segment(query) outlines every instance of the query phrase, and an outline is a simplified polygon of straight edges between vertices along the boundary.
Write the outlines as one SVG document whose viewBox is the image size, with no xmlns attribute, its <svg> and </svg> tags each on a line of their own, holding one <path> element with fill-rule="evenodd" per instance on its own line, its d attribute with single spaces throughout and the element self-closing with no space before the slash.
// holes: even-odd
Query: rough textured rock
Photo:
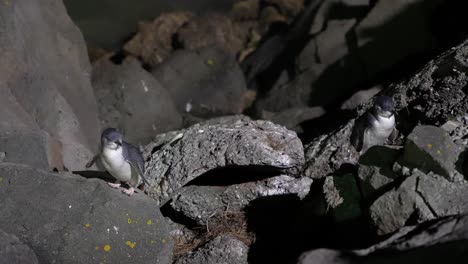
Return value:
<svg viewBox="0 0 468 264">
<path fill-rule="evenodd" d="M 233 21 L 226 15 L 209 13 L 203 15 L 194 17 L 191 19 L 178 30 L 175 36 L 176 41 L 180 44 L 182 48 L 190 50 L 197 50 L 205 47 L 216 46 L 221 48 L 232 56 L 236 56 L 243 48 L 248 36 L 248 31 L 243 28 L 240 24 Z"/>
<path fill-rule="evenodd" d="M 370 263 L 374 264 L 379 263 L 401 263 L 408 264 L 417 262 L 420 263 L 438 263 L 442 262 L 455 263 L 462 263 L 468 261 L 468 253 L 465 248 L 468 244 L 467 230 L 468 224 L 468 215 L 462 215 L 460 216 L 451 216 L 413 226 L 403 228 L 385 240 L 368 248 L 350 251 L 342 251 L 326 249 L 319 249 L 310 251 L 303 254 L 300 258 L 298 264 L 327 263 L 337 264 L 352 263 Z"/>
<path fill-rule="evenodd" d="M 141 59 L 146 66 L 154 67 L 166 59 L 173 51 L 173 37 L 181 26 L 189 21 L 193 15 L 188 12 L 175 12 L 173 13 L 166 13 L 159 16 L 151 22 L 140 22 L 138 26 L 138 33 L 129 41 L 124 45 L 123 49 L 130 54 Z"/>
<path fill-rule="evenodd" d="M 303 164 L 304 160 L 302 144 L 295 133 L 273 123 L 259 120 L 249 122 L 241 121 L 229 124 L 206 125 L 200 124 L 191 127 L 184 131 L 180 139 L 172 143 L 155 150 L 147 164 L 146 173 L 153 187 L 147 189 L 148 193 L 158 201 L 163 201 L 171 197 L 172 193 L 199 176 L 213 169 L 234 166 L 238 167 L 261 166 L 272 168 L 286 172 L 294 177 Z"/>
<path fill-rule="evenodd" d="M 305 175 L 314 178 L 322 178 L 332 174 L 336 170 L 340 169 L 343 164 L 357 164 L 359 156 L 355 149 L 350 144 L 350 137 L 354 123 L 354 119 L 352 121 L 345 125 L 328 134 L 319 136 L 305 146 L 306 151 L 305 155 L 306 159 L 306 163 L 304 170 Z"/>
<path fill-rule="evenodd" d="M 14 235 L 6 233 L 0 229 L 0 258 L 3 263 L 18 263 L 37 264 L 39 263 L 37 258 L 34 252 L 31 248 L 24 244 Z"/>
<path fill-rule="evenodd" d="M 0 163 L 0 202 L 2 206 L 0 210 L 0 224 L 5 232 L 14 234 L 35 251 L 40 263 L 90 263 L 98 261 L 111 263 L 128 262 L 135 262 L 144 263 L 155 262 L 167 264 L 171 262 L 173 241 L 170 236 L 166 222 L 161 213 L 156 208 L 155 202 L 142 193 L 129 197 L 123 194 L 119 190 L 113 189 L 100 180 L 87 180 L 74 175 L 67 174 L 63 175 L 48 173 L 25 166 L 8 163 Z"/>
<path fill-rule="evenodd" d="M 396 103 L 397 119 L 397 126 L 404 133 L 408 133 L 414 128 L 416 120 L 427 125 L 441 126 L 454 117 L 459 118 L 465 116 L 468 111 L 468 102 L 465 91 L 468 84 L 466 70 L 468 66 L 468 40 L 461 44 L 440 55 L 437 59 L 431 61 L 414 74 L 412 78 L 390 86 L 385 92 L 392 95 Z M 327 174 L 332 172 L 348 161 L 346 151 L 353 151 L 343 147 L 349 145 L 350 130 L 355 119 L 354 118 L 340 128 L 326 135 L 319 136 L 306 146 L 306 166 L 305 171 L 309 176 L 317 178 L 323 177 Z M 358 111 L 360 116 L 373 106 L 373 99 L 359 107 Z"/>
<path fill-rule="evenodd" d="M 0 61 L 0 90 L 2 104 L 0 110 L 0 131 L 11 131 L 19 128 L 42 129 L 62 143 L 63 147 L 63 159 L 66 167 L 72 170 L 81 169 L 92 156 L 98 143 L 100 129 L 97 114 L 97 108 L 90 82 L 90 67 L 83 39 L 79 31 L 69 18 L 62 2 L 57 0 L 47 0 L 40 3 L 36 2 L 10 1 L 3 3 L 0 12 L 0 49 L 3 55 Z"/>
<path fill-rule="evenodd" d="M 370 208 L 370 215 L 373 223 L 377 229 L 377 233 L 382 235 L 390 233 L 410 223 L 418 223 L 444 216 L 465 213 L 468 209 L 468 183 L 465 181 L 454 183 L 449 181 L 443 177 L 432 173 L 426 174 L 414 169 L 412 175 L 407 178 L 400 184 L 384 194 L 373 203 Z"/>
<path fill-rule="evenodd" d="M 4 153 L 3 161 L 28 165 L 37 168 L 50 171 L 54 170 L 63 171 L 64 168 L 62 158 L 62 147 L 60 143 L 56 141 L 43 131 L 32 131 L 30 132 L 8 132 L 0 133 L 0 151 Z"/>
<path fill-rule="evenodd" d="M 171 96 L 167 91 L 150 73 L 145 71 L 135 59 L 128 58 L 119 65 L 113 64 L 107 57 L 93 63 L 93 85 L 99 106 L 99 111 L 102 127 L 115 127 L 123 131 L 127 140 L 135 144 L 146 144 L 157 134 L 181 128 L 182 124 L 182 119 L 176 108 Z"/>
<path fill-rule="evenodd" d="M 168 90 L 172 96 L 180 113 L 186 112 L 196 116 L 205 117 L 233 114 L 239 114 L 245 109 L 245 97 L 247 90 L 244 77 L 242 72 L 234 57 L 226 53 L 218 48 L 211 47 L 204 48 L 196 52 L 185 50 L 181 50 L 177 51 L 163 63 L 154 69 L 152 73 Z"/>
<path fill-rule="evenodd" d="M 230 12 L 231 17 L 232 17 L 236 20 L 253 20 L 257 18 L 259 13 L 260 4 L 260 0 L 239 0 L 241 1 L 236 1 L 233 5 Z"/>
<path fill-rule="evenodd" d="M 357 176 L 358 181 L 363 198 L 371 200 L 394 181 L 394 180 L 400 176 L 393 171 L 394 164 L 397 160 L 400 153 L 399 149 L 383 146 L 374 146 L 366 151 L 364 155 L 359 158 L 359 166 Z"/>
<path fill-rule="evenodd" d="M 175 262 L 175 264 L 247 264 L 248 251 L 248 247 L 242 242 L 232 237 L 228 236 L 219 236 L 214 239 L 201 248 L 189 255 L 182 258 Z"/>
<path fill-rule="evenodd" d="M 361 195 L 356 180 L 352 174 L 347 174 L 342 176 L 330 176 L 325 179 L 323 187 L 324 198 L 327 204 L 327 208 L 330 208 L 333 218 L 337 222 L 352 220 L 356 219 L 362 214 L 361 209 Z"/>
<path fill-rule="evenodd" d="M 454 143 L 445 131 L 441 128 L 433 126 L 417 126 L 407 137 L 403 155 L 399 163 L 411 167 L 415 167 L 424 172 L 429 172 L 431 171 L 435 173 L 451 179 L 454 177 L 457 172 L 455 168 L 456 163 L 462 151 L 462 149 Z"/>
<path fill-rule="evenodd" d="M 278 195 L 293 194 L 297 194 L 299 198 L 303 198 L 309 193 L 312 179 L 308 178 L 297 178 L 285 175 L 281 175 L 259 181 L 237 184 L 226 186 L 201 186 L 193 185 L 184 187 L 174 194 L 171 203 L 171 207 L 176 211 L 201 225 L 206 225 L 208 221 L 212 222 L 218 218 L 223 216 L 224 211 L 240 211 L 252 201 L 258 198 Z"/>
</svg>

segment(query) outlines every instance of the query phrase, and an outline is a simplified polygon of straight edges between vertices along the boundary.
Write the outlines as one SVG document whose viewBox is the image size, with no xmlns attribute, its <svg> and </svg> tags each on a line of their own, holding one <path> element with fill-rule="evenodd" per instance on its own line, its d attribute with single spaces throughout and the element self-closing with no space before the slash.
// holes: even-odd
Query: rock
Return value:
<svg viewBox="0 0 468 264">
<path fill-rule="evenodd" d="M 173 12 L 171 13 L 163 13 L 151 22 L 140 22 L 138 26 L 138 32 L 133 38 L 124 45 L 123 49 L 130 54 L 141 59 L 146 66 L 154 67 L 165 60 L 173 51 L 173 37 L 179 28 L 190 20 L 194 16 L 188 12 Z"/>
<path fill-rule="evenodd" d="M 64 167 L 62 159 L 62 145 L 51 137 L 46 132 L 38 130 L 40 131 L 22 132 L 23 131 L 14 132 L 8 132 L 0 133 L 0 149 L 3 153 L 3 158 L 0 157 L 2 161 L 28 165 L 37 168 L 50 171 L 54 170 L 63 171 Z"/>
<path fill-rule="evenodd" d="M 385 146 L 373 146 L 366 151 L 363 156 L 360 157 L 357 177 L 361 193 L 364 199 L 372 200 L 376 194 L 378 194 L 393 183 L 395 179 L 399 177 L 393 170 L 393 165 L 397 160 L 400 153 L 399 149 Z"/>
<path fill-rule="evenodd" d="M 302 122 L 310 120 L 321 117 L 325 114 L 325 110 L 321 107 L 293 107 L 277 113 L 270 112 L 266 111 L 262 111 L 262 115 L 261 118 L 269 120 L 277 124 L 282 125 L 298 133 L 303 133 L 302 129 L 300 126 Z"/>
<path fill-rule="evenodd" d="M 99 106 L 99 110 L 102 127 L 116 127 L 123 131 L 128 141 L 137 144 L 146 144 L 157 134 L 181 128 L 182 124 L 182 119 L 176 108 L 171 96 L 167 91 L 150 73 L 145 71 L 135 59 L 126 59 L 121 65 L 116 65 L 106 58 L 98 61 L 93 64 L 93 85 Z"/>
<path fill-rule="evenodd" d="M 362 90 L 355 93 L 350 97 L 341 105 L 340 109 L 343 110 L 353 110 L 357 108 L 360 104 L 367 102 L 373 97 L 377 95 L 382 89 L 382 87 L 380 86 L 376 86 L 366 90 Z"/>
<path fill-rule="evenodd" d="M 231 56 L 235 57 L 243 48 L 248 36 L 248 32 L 243 29 L 240 24 L 232 21 L 228 16 L 214 13 L 208 13 L 203 15 L 194 17 L 191 19 L 178 30 L 175 36 L 176 41 L 180 44 L 182 48 L 194 51 L 207 47 L 216 46 L 221 48 Z"/>
<path fill-rule="evenodd" d="M 196 52 L 184 50 L 177 51 L 163 63 L 152 71 L 153 75 L 163 84 L 172 96 L 180 113 L 186 112 L 199 117 L 209 117 L 233 114 L 239 114 L 245 109 L 245 96 L 247 92 L 245 80 L 242 72 L 234 57 L 227 54 L 220 49 L 214 48 L 204 48 Z"/>
<path fill-rule="evenodd" d="M 39 263 L 35 253 L 31 248 L 24 244 L 14 235 L 6 233 L 0 229 L 0 258 L 3 263 L 20 263 L 37 264 Z"/>
<path fill-rule="evenodd" d="M 3 162 L 6 156 L 6 153 L 4 152 L 0 152 L 0 162 Z"/>
<path fill-rule="evenodd" d="M 295 133 L 273 123 L 259 120 L 260 121 L 242 121 L 230 124 L 206 125 L 201 124 L 193 126 L 184 131 L 182 137 L 174 143 L 154 151 L 147 165 L 146 171 L 147 177 L 153 187 L 146 190 L 150 196 L 160 202 L 164 201 L 171 197 L 174 192 L 191 181 L 207 172 L 217 168 L 258 166 L 275 169 L 294 176 L 298 173 L 304 162 L 303 149 L 302 144 Z"/>
<path fill-rule="evenodd" d="M 3 4 L 0 13 L 1 26 L 0 47 L 3 55 L 0 61 L 0 91 L 1 95 L 0 120 L 0 131 L 44 130 L 52 137 L 62 143 L 63 149 L 62 153 L 65 166 L 71 170 L 82 169 L 92 156 L 98 145 L 100 127 L 97 114 L 97 107 L 90 81 L 90 66 L 87 56 L 85 43 L 78 29 L 72 22 L 68 16 L 62 1 L 54 0 L 48 0 L 41 2 L 28 3 L 20 1 L 9 1 Z"/>
<path fill-rule="evenodd" d="M 258 198 L 278 195 L 295 194 L 302 199 L 309 193 L 312 179 L 308 178 L 297 178 L 285 175 L 281 175 L 263 180 L 225 186 L 204 186 L 192 185 L 184 187 L 177 192 L 171 201 L 171 207 L 182 215 L 194 221 L 202 226 L 216 221 L 223 217 L 223 213 L 227 210 L 232 211 L 241 211 L 252 201 Z M 233 177 L 240 177 L 240 175 L 233 175 Z M 239 174 L 248 174 L 240 171 Z"/>
<path fill-rule="evenodd" d="M 441 3 L 440 1 L 432 1 L 423 7 L 423 2 L 418 1 L 410 3 L 404 0 L 390 1 L 377 1 L 370 11 L 356 26 L 354 30 L 355 34 L 360 62 L 362 67 L 373 73 L 381 72 L 385 70 L 406 58 L 410 55 L 432 50 L 436 44 L 430 28 L 429 16 L 431 15 L 431 10 Z M 387 22 L 393 18 L 393 23 Z M 391 51 L 387 48 L 391 46 Z M 378 28 L 383 30 L 374 30 Z"/>
<path fill-rule="evenodd" d="M 230 236 L 221 235 L 217 237 L 195 252 L 184 257 L 175 262 L 175 264 L 234 264 L 247 264 L 248 251 L 248 247 L 242 242 Z"/>
<path fill-rule="evenodd" d="M 354 263 L 346 257 L 346 254 L 336 250 L 328 249 L 316 249 L 305 253 L 301 255 L 297 263 L 300 264 L 343 264 Z"/>
<path fill-rule="evenodd" d="M 241 1 L 236 1 L 233 5 L 231 9 L 230 14 L 234 19 L 235 20 L 254 20 L 258 17 L 260 5 L 260 0 L 239 0 Z"/>
<path fill-rule="evenodd" d="M 136 194 L 130 198 L 119 191 L 108 186 L 101 180 L 94 179 L 89 180 L 68 174 L 61 175 L 48 173 L 25 166 L 8 163 L 0 163 L 0 199 L 2 206 L 0 210 L 0 224 L 5 232 L 11 233 L 17 236 L 35 251 L 40 263 L 92 263 L 98 261 L 103 261 L 111 263 L 130 262 L 148 263 L 155 262 L 166 264 L 171 263 L 173 242 L 170 236 L 166 221 L 156 206 L 154 201 L 142 193 Z"/>
<path fill-rule="evenodd" d="M 348 174 L 341 176 L 330 176 L 325 178 L 323 189 L 325 200 L 327 204 L 327 208 L 330 208 L 333 217 L 336 222 L 348 221 L 357 219 L 362 213 L 360 208 L 361 204 L 361 195 L 356 180 L 352 174 Z"/>
<path fill-rule="evenodd" d="M 318 249 L 307 252 L 302 255 L 298 263 L 300 264 L 319 263 L 404 263 L 414 263 L 415 259 L 419 263 L 438 263 L 442 262 L 457 263 L 462 263 L 468 261 L 468 255 L 465 249 L 468 242 L 467 236 L 468 218 L 466 214 L 459 216 L 451 216 L 413 226 L 403 228 L 388 238 L 381 242 L 364 249 L 348 251 L 342 251 L 326 249 Z"/>
<path fill-rule="evenodd" d="M 304 7 L 304 0 L 266 0 L 265 3 L 276 6 L 278 7 L 282 14 L 289 16 L 295 16 L 299 14 L 302 10 Z"/>
<path fill-rule="evenodd" d="M 359 155 L 350 144 L 350 138 L 351 132 L 354 122 L 352 121 L 345 125 L 328 134 L 319 136 L 305 146 L 306 154 L 305 152 L 306 164 L 304 167 L 304 174 L 307 176 L 315 179 L 322 178 L 333 173 L 345 164 L 358 164 Z"/>
<path fill-rule="evenodd" d="M 462 149 L 454 143 L 443 129 L 433 126 L 421 126 L 416 126 L 407 138 L 403 155 L 399 163 L 406 166 L 416 168 L 426 173 L 431 171 L 452 180 L 455 176 L 456 172 L 455 165 L 462 151 Z"/>
<path fill-rule="evenodd" d="M 418 223 L 444 216 L 465 213 L 468 209 L 468 183 L 464 181 L 455 183 L 449 181 L 443 177 L 432 173 L 425 174 L 415 169 L 411 176 L 406 179 L 398 186 L 387 192 L 376 200 L 370 207 L 370 214 L 372 221 L 376 228 L 378 234 L 383 235 L 393 232 L 409 223 Z"/>
</svg>

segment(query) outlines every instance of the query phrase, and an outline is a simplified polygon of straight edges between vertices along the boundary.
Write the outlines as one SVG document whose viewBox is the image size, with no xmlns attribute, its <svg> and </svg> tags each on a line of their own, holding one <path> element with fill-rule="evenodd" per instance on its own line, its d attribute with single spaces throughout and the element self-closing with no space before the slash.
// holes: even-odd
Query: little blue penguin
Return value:
<svg viewBox="0 0 468 264">
<path fill-rule="evenodd" d="M 107 184 L 113 188 L 119 188 L 122 182 L 129 184 L 129 189 L 124 189 L 123 192 L 130 196 L 134 193 L 136 187 L 140 186 L 143 182 L 149 185 L 143 174 L 144 170 L 144 159 L 140 151 L 137 147 L 125 142 L 121 133 L 116 128 L 107 128 L 102 132 L 101 139 L 101 152 L 92 159 L 86 166 L 88 168 L 92 166 L 97 160 L 99 157 L 101 163 L 108 172 L 116 179 L 116 183 L 109 183 Z"/>
<path fill-rule="evenodd" d="M 389 137 L 396 138 L 395 118 L 394 113 L 395 105 L 393 100 L 391 97 L 382 95 L 376 98 L 373 108 L 356 120 L 351 136 L 351 143 L 357 151 L 361 154 L 373 145 L 383 145 Z"/>
</svg>

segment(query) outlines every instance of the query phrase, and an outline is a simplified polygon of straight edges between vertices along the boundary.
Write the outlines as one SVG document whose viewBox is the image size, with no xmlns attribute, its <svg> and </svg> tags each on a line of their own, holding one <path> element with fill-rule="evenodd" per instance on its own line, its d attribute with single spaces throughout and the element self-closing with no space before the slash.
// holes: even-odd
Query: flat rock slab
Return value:
<svg viewBox="0 0 468 264">
<path fill-rule="evenodd" d="M 14 235 L 5 232 L 0 229 L 0 259 L 2 263 L 18 263 L 37 264 L 39 263 L 37 258 L 33 250 L 29 247 L 23 243 Z"/>
<path fill-rule="evenodd" d="M 296 176 L 304 163 L 304 155 L 302 143 L 295 132 L 267 121 L 241 121 L 230 124 L 199 124 L 191 127 L 181 133 L 181 138 L 155 151 L 147 163 L 146 173 L 152 186 L 146 189 L 151 197 L 160 202 L 165 201 L 170 198 L 174 192 L 191 181 L 205 173 L 216 168 L 257 166 L 271 168 L 284 172 L 289 175 Z"/>
<path fill-rule="evenodd" d="M 441 128 L 433 126 L 421 126 L 416 126 L 406 139 L 405 150 L 400 163 L 409 167 L 415 167 L 424 172 L 432 172 L 446 177 L 450 179 L 454 177 L 455 171 L 455 165 L 462 151 L 461 147 L 455 144 L 446 132 Z"/>
<path fill-rule="evenodd" d="M 141 193 L 128 197 L 119 190 L 112 189 L 99 179 L 87 180 L 78 176 L 69 174 L 63 175 L 47 173 L 27 166 L 9 163 L 0 163 L 0 225 L 7 232 L 14 234 L 33 249 L 41 263 L 158 263 L 167 264 L 171 263 L 173 242 L 169 234 L 167 224 L 153 200 Z"/>
<path fill-rule="evenodd" d="M 376 228 L 378 234 L 383 235 L 393 232 L 409 223 L 419 223 L 445 216 L 466 213 L 468 210 L 468 184 L 466 181 L 454 183 L 441 176 L 431 173 L 425 174 L 415 169 L 412 175 L 407 178 L 398 186 L 387 192 L 376 200 L 370 207 L 370 214 L 372 221 Z"/>
<path fill-rule="evenodd" d="M 178 260 L 175 264 L 247 264 L 248 251 L 248 247 L 242 242 L 230 236 L 221 235 L 217 237 L 198 250 Z"/>
<path fill-rule="evenodd" d="M 227 210 L 232 211 L 240 211 L 252 201 L 258 198 L 286 194 L 297 194 L 300 198 L 304 198 L 309 192 L 313 180 L 309 178 L 297 178 L 285 175 L 281 175 L 259 181 L 226 186 L 199 186 L 193 185 L 184 187 L 175 195 L 171 202 L 171 207 L 178 212 L 201 225 L 205 225 L 208 221 L 212 222 L 219 217 L 223 217 L 223 213 Z"/>
</svg>

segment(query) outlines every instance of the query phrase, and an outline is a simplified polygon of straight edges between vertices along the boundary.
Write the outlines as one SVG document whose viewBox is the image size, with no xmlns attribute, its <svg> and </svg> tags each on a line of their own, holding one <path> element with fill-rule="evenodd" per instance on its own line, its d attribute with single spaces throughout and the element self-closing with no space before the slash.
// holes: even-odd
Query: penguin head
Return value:
<svg viewBox="0 0 468 264">
<path fill-rule="evenodd" d="M 391 117 L 394 113 L 395 108 L 395 104 L 392 98 L 391 97 L 382 95 L 377 97 L 374 104 L 374 110 L 377 115 L 387 118 Z"/>
<path fill-rule="evenodd" d="M 102 132 L 101 137 L 101 144 L 103 148 L 109 148 L 113 150 L 116 150 L 122 146 L 123 137 L 122 135 L 117 129 L 113 128 L 107 128 Z"/>
</svg>

